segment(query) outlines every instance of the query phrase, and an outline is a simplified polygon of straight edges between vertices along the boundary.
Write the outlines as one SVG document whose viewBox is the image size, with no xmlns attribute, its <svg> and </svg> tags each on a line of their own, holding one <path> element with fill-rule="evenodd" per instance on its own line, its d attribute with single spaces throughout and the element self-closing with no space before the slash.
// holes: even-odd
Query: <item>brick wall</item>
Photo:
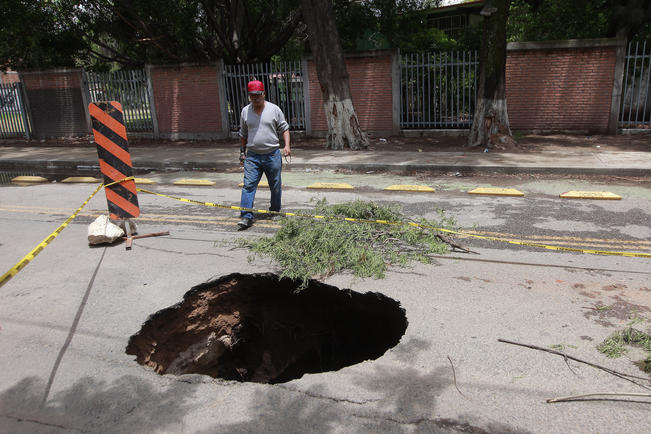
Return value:
<svg viewBox="0 0 651 434">
<path fill-rule="evenodd" d="M 346 56 L 346 64 L 353 103 L 362 129 L 366 132 L 381 134 L 391 134 L 393 127 L 392 64 L 391 53 L 384 52 L 377 55 L 362 55 Z M 322 96 L 315 65 L 313 60 L 308 60 L 308 69 L 312 131 L 323 134 L 327 129 Z"/>
<path fill-rule="evenodd" d="M 56 137 L 75 137 L 89 134 L 89 128 L 87 114 L 87 110 L 81 88 L 81 69 L 43 71 L 35 72 L 23 72 L 19 74 L 24 86 L 31 113 L 32 129 L 33 137 L 37 138 Z"/>
<path fill-rule="evenodd" d="M 616 59 L 616 46 L 587 46 L 580 44 L 575 47 L 560 46 L 555 48 L 550 44 L 521 43 L 509 45 L 506 72 L 506 93 L 510 125 L 513 130 L 566 131 L 607 132 L 611 110 L 612 97 Z"/>
<path fill-rule="evenodd" d="M 157 66 L 151 67 L 151 76 L 158 126 L 161 137 L 168 138 L 212 138 L 224 136 L 221 119 L 219 88 L 218 80 L 221 74 L 216 65 L 184 65 L 182 66 Z"/>
<path fill-rule="evenodd" d="M 4 73 L 0 72 L 0 84 L 10 84 L 15 83 L 20 81 L 19 77 L 17 72 L 10 72 Z"/>
</svg>

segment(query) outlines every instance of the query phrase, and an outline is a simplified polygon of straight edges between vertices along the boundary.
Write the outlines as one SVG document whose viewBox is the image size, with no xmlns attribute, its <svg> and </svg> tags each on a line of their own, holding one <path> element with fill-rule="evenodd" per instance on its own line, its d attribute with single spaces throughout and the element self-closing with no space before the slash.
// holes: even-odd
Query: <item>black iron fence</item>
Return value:
<svg viewBox="0 0 651 434">
<path fill-rule="evenodd" d="M 153 122 L 146 70 L 128 70 L 105 73 L 93 73 L 89 72 L 86 74 L 90 98 L 90 102 L 109 101 L 119 101 L 122 105 L 127 132 L 153 132 Z"/>
<path fill-rule="evenodd" d="M 624 74 L 619 121 L 619 127 L 632 129 L 641 128 L 651 128 L 651 94 L 648 89 L 651 83 L 651 45 L 645 42 L 633 42 L 628 44 Z"/>
<path fill-rule="evenodd" d="M 401 55 L 400 80 L 401 94 L 400 125 L 401 129 L 423 129 L 470 128 L 475 107 L 479 60 L 477 51 L 455 51 L 451 52 L 415 53 Z"/>
<path fill-rule="evenodd" d="M 276 62 L 249 64 L 225 65 L 223 73 L 227 98 L 227 107 L 229 127 L 231 131 L 235 131 L 239 128 L 241 109 L 248 104 L 247 82 L 255 79 L 264 83 L 267 100 L 279 106 L 285 115 L 291 130 L 304 130 L 306 125 L 305 88 L 306 74 L 301 61 L 291 61 L 289 62 Z"/>
<path fill-rule="evenodd" d="M 30 138 L 31 130 L 24 101 L 24 94 L 21 82 L 0 85 L 0 138 L 14 138 L 19 137 Z"/>
</svg>

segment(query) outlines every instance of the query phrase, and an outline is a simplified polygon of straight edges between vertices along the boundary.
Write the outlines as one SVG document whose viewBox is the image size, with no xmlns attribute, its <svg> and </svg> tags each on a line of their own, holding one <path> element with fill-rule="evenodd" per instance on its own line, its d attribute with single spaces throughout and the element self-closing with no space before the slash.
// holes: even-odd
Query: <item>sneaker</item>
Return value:
<svg viewBox="0 0 651 434">
<path fill-rule="evenodd" d="M 284 216 L 280 214 L 274 214 L 270 212 L 271 213 L 262 213 L 257 215 L 256 218 L 258 220 L 264 220 L 277 221 L 279 220 Z"/>
<path fill-rule="evenodd" d="M 239 228 L 238 230 L 245 230 L 252 226 L 252 219 L 248 218 L 244 217 L 246 218 L 242 218 L 237 224 Z"/>
</svg>

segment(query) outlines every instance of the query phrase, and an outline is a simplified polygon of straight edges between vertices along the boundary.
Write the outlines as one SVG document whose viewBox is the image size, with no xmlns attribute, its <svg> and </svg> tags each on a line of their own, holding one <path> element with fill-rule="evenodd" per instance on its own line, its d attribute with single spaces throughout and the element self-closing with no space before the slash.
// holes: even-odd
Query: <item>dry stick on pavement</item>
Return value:
<svg viewBox="0 0 651 434">
<path fill-rule="evenodd" d="M 453 377 L 454 381 L 454 385 L 457 390 L 461 395 L 465 397 L 465 396 L 457 386 L 455 369 L 452 361 L 449 355 L 447 357 L 449 361 L 452 368 Z"/>
<path fill-rule="evenodd" d="M 617 393 L 605 392 L 603 393 L 594 393 L 578 395 L 564 397 L 554 398 L 546 400 L 547 403 L 563 402 L 568 401 L 578 400 L 583 398 L 597 396 L 625 396 L 642 397 L 646 397 L 651 398 L 651 394 L 639 393 Z M 648 403 L 651 404 L 651 402 Z"/>
<path fill-rule="evenodd" d="M 586 364 L 595 368 L 602 370 L 639 386 L 650 391 L 650 388 L 631 379 L 634 378 L 651 382 L 651 379 L 632 375 L 623 373 L 586 361 L 573 357 L 562 352 L 541 347 L 534 345 L 520 343 L 499 338 L 498 342 L 506 343 L 543 351 L 562 356 L 562 357 Z"/>
</svg>

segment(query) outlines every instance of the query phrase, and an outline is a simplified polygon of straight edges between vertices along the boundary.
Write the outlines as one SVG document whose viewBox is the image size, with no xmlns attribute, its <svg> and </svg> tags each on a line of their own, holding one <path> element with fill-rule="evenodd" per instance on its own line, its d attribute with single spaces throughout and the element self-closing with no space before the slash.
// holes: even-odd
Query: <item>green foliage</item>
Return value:
<svg viewBox="0 0 651 434">
<path fill-rule="evenodd" d="M 0 32 L 0 69 L 5 71 L 8 67 L 14 70 L 28 68 L 38 68 L 45 69 L 54 67 L 77 66 L 76 60 L 84 50 L 84 45 L 78 32 L 74 25 L 66 18 L 72 14 L 74 7 L 72 3 L 68 1 L 0 0 L 0 20 L 2 24 Z"/>
<path fill-rule="evenodd" d="M 507 27 L 508 41 L 530 41 L 598 38 L 607 36 L 610 12 L 607 6 L 608 0 L 543 0 L 538 8 L 533 8 L 530 1 L 522 0 L 511 0 L 510 15 Z"/>
<path fill-rule="evenodd" d="M 344 0 L 335 0 L 335 9 L 337 24 L 343 50 L 359 50 L 389 48 L 399 48 L 405 52 L 428 51 L 446 51 L 458 49 L 479 47 L 480 26 L 472 27 L 461 33 L 455 38 L 450 38 L 446 33 L 436 29 L 428 27 L 426 11 L 438 5 L 440 1 L 398 0 L 371 0 L 363 2 L 352 2 Z"/>
<path fill-rule="evenodd" d="M 146 63 L 156 64 L 211 61 L 221 58 L 228 63 L 267 61 L 282 48 L 295 31 L 300 18 L 299 0 L 159 0 L 155 2 L 144 0 L 0 0 L 0 58 L 2 67 L 15 69 L 81 66 L 97 70 L 109 70 L 116 66 L 141 67 Z"/>
<path fill-rule="evenodd" d="M 645 372 L 651 372 L 651 334 L 642 332 L 630 326 L 623 330 L 617 331 L 611 335 L 600 344 L 598 345 L 597 349 L 608 357 L 613 358 L 619 358 L 627 352 L 626 345 L 641 347 L 647 354 L 647 358 L 639 363 L 641 367 Z"/>
<path fill-rule="evenodd" d="M 328 276 L 338 272 L 351 271 L 354 276 L 362 278 L 368 277 L 383 278 L 389 265 L 407 266 L 411 261 L 429 262 L 429 255 L 446 253 L 447 245 L 440 241 L 435 230 L 421 228 L 404 224 L 410 221 L 401 212 L 398 206 L 385 206 L 359 200 L 342 204 L 328 205 L 325 199 L 317 202 L 315 213 L 325 218 L 317 219 L 308 217 L 292 218 L 285 217 L 281 219 L 281 227 L 272 237 L 238 240 L 238 245 L 249 249 L 255 254 L 249 258 L 254 259 L 255 255 L 268 256 L 282 268 L 280 276 L 303 281 L 301 287 L 306 286 L 309 279 L 318 276 Z M 416 223 L 435 227 L 452 228 L 455 222 L 439 211 L 439 222 L 422 219 Z M 350 222 L 342 219 L 384 220 L 395 224 L 382 224 L 367 222 Z"/>
</svg>

